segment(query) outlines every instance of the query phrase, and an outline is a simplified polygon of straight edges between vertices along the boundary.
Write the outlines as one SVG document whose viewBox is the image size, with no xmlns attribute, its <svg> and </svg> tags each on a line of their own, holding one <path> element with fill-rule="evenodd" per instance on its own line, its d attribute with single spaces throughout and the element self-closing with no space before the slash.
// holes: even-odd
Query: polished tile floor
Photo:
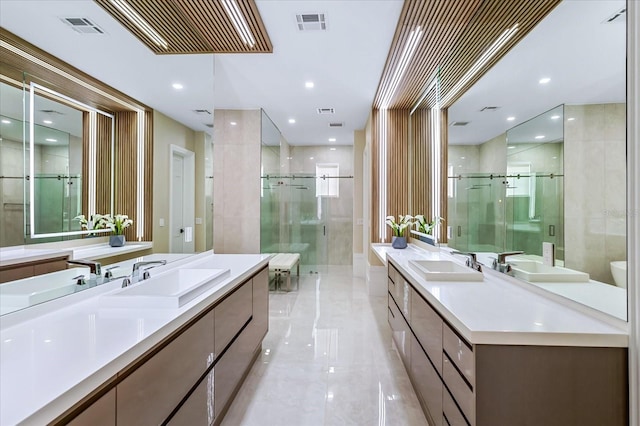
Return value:
<svg viewBox="0 0 640 426">
<path fill-rule="evenodd" d="M 222 424 L 226 426 L 250 425 L 271 426 L 374 425 L 409 426 L 423 426 L 427 424 L 411 384 L 393 343 L 387 320 L 386 297 L 369 297 L 364 279 L 353 277 L 350 266 L 332 268 L 313 273 L 302 270 L 298 291 L 270 293 L 270 320 L 269 331 L 263 342 L 263 349 L 226 416 Z M 295 277 L 291 283 L 295 289 Z"/>
</svg>

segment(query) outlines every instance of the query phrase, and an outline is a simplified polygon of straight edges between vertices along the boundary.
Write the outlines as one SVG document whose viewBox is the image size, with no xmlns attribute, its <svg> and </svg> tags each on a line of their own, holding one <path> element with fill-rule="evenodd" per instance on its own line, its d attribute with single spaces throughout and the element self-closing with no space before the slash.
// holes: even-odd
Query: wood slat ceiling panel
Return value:
<svg viewBox="0 0 640 426">
<path fill-rule="evenodd" d="M 158 45 L 142 32 L 113 5 L 110 0 L 93 0 L 109 13 L 151 50 L 157 54 L 225 53 L 269 53 L 273 51 L 272 45 L 254 0 L 237 0 L 238 7 L 249 27 L 255 40 L 254 46 L 245 44 L 229 18 L 220 0 L 127 0 L 127 3 L 167 41 L 169 47 Z"/>
<path fill-rule="evenodd" d="M 417 1 L 405 0 L 396 31 L 374 101 L 374 108 L 380 108 L 382 104 L 382 94 L 392 83 L 393 76 L 411 31 L 420 26 L 424 32 L 413 57 L 396 90 L 393 99 L 389 108 L 411 108 L 416 102 L 429 83 L 439 62 L 466 26 L 480 4 L 482 0 L 433 0 Z"/>
<path fill-rule="evenodd" d="M 404 5 L 373 104 L 374 108 L 382 108 L 382 95 L 391 83 L 395 70 L 410 33 L 419 25 L 424 30 L 424 34 L 388 108 L 412 108 L 419 100 L 438 70 L 440 77 L 441 97 L 451 90 L 485 51 L 506 30 L 518 22 L 518 31 L 492 59 L 459 91 L 457 96 L 441 107 L 448 107 L 461 95 L 513 46 L 533 29 L 561 0 L 498 1 L 494 0 L 431 0 L 419 1 L 405 0 Z M 428 107 L 429 98 L 421 104 L 420 108 Z"/>
</svg>

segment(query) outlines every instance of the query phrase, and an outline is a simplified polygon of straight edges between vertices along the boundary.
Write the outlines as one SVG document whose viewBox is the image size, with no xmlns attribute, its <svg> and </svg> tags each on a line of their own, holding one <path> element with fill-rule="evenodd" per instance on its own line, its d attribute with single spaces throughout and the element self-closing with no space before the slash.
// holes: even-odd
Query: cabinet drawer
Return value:
<svg viewBox="0 0 640 426">
<path fill-rule="evenodd" d="M 427 415 L 430 426 L 440 426 L 443 424 L 442 419 L 442 398 L 443 388 L 441 379 L 417 341 L 412 334 L 411 349 L 410 372 L 419 398 L 426 407 Z"/>
<path fill-rule="evenodd" d="M 388 278 L 388 292 L 391 296 L 395 298 L 396 292 L 396 284 L 390 279 L 392 278 Z"/>
<path fill-rule="evenodd" d="M 450 359 L 443 352 L 443 379 L 446 386 L 454 397 L 466 418 L 472 423 L 475 416 L 475 403 L 473 391 L 454 367 Z"/>
<path fill-rule="evenodd" d="M 475 359 L 473 351 L 467 343 L 462 339 L 448 326 L 444 324 L 443 339 L 443 344 L 444 350 L 457 367 L 463 374 L 472 387 L 475 387 Z"/>
<path fill-rule="evenodd" d="M 146 424 L 161 424 L 198 381 L 213 360 L 213 336 L 214 318 L 213 311 L 209 313 L 167 345 L 117 385 L 116 397 L 117 401 L 117 424 L 128 425 L 140 423 L 142 418 Z"/>
<path fill-rule="evenodd" d="M 426 352 L 439 374 L 442 374 L 442 354 L 443 346 L 442 342 L 443 330 L 443 322 L 441 318 L 421 296 L 414 290 L 412 290 L 411 297 L 411 314 L 410 323 L 413 331 L 424 348 Z"/>
<path fill-rule="evenodd" d="M 76 417 L 69 422 L 67 426 L 81 426 L 85 425 L 98 426 L 116 426 L 116 389 L 112 389 Z"/>
<path fill-rule="evenodd" d="M 393 339 L 396 344 L 398 350 L 405 365 L 408 365 L 410 353 L 410 339 L 409 341 L 410 333 L 409 328 L 404 318 L 391 298 L 389 298 L 389 320 L 392 331 Z"/>
<path fill-rule="evenodd" d="M 249 320 L 252 314 L 252 302 L 253 294 L 252 281 L 250 280 L 237 289 L 221 303 L 214 308 L 215 322 L 215 356 L 218 357 L 240 330 L 245 323 Z"/>
<path fill-rule="evenodd" d="M 397 283 L 397 279 L 399 276 L 399 274 L 395 267 L 389 263 L 388 266 L 388 276 L 392 281 Z"/>
<path fill-rule="evenodd" d="M 197 387 L 176 413 L 167 423 L 168 426 L 207 426 L 213 424 L 214 418 L 214 372 L 212 371 L 201 380 Z"/>
<path fill-rule="evenodd" d="M 447 419 L 442 422 L 446 425 L 453 426 L 469 426 L 469 424 L 464 417 L 456 405 L 453 399 L 449 393 L 445 388 L 443 391 L 443 416 Z"/>
</svg>

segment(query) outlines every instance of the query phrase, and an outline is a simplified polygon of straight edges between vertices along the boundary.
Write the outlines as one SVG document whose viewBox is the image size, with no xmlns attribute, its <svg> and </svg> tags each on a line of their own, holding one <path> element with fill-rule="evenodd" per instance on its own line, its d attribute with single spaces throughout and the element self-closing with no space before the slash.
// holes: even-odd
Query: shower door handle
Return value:
<svg viewBox="0 0 640 426">
<path fill-rule="evenodd" d="M 461 237 L 462 233 L 461 228 L 461 226 L 457 226 L 457 236 L 460 237 Z"/>
<path fill-rule="evenodd" d="M 326 225 L 323 225 L 323 236 L 326 236 Z"/>
</svg>

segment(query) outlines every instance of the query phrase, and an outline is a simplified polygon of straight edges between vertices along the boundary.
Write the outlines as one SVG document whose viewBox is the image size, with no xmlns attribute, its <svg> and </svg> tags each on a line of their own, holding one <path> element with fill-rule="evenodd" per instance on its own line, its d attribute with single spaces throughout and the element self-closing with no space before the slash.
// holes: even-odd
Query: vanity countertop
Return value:
<svg viewBox="0 0 640 426">
<path fill-rule="evenodd" d="M 389 245 L 373 244 L 373 249 L 383 262 L 390 261 L 429 303 L 472 344 L 533 345 L 607 347 L 628 347 L 628 332 L 624 327 L 611 324 L 501 278 L 497 274 L 485 272 L 483 282 L 446 282 L 426 281 L 410 266 L 409 261 L 414 259 L 437 260 L 452 260 L 462 264 L 464 260 L 437 249 L 426 250 L 410 245 L 405 249 L 394 249 Z"/>
<path fill-rule="evenodd" d="M 145 309 L 107 308 L 101 301 L 103 294 L 121 289 L 121 279 L 21 311 L 0 317 L 0 424 L 7 425 L 25 421 L 35 424 L 47 424 L 120 371 L 197 314 L 268 264 L 269 255 L 228 255 L 206 252 L 153 269 L 156 275 L 182 267 L 198 269 L 217 268 L 230 270 L 230 275 L 212 288 L 179 308 Z"/>
<path fill-rule="evenodd" d="M 23 246 L 15 246 L 17 247 L 0 248 L 0 267 L 5 267 L 18 264 L 56 258 L 71 256 L 72 254 L 72 249 L 57 249 L 49 248 L 45 249 L 39 248 L 30 248 Z"/>
</svg>

